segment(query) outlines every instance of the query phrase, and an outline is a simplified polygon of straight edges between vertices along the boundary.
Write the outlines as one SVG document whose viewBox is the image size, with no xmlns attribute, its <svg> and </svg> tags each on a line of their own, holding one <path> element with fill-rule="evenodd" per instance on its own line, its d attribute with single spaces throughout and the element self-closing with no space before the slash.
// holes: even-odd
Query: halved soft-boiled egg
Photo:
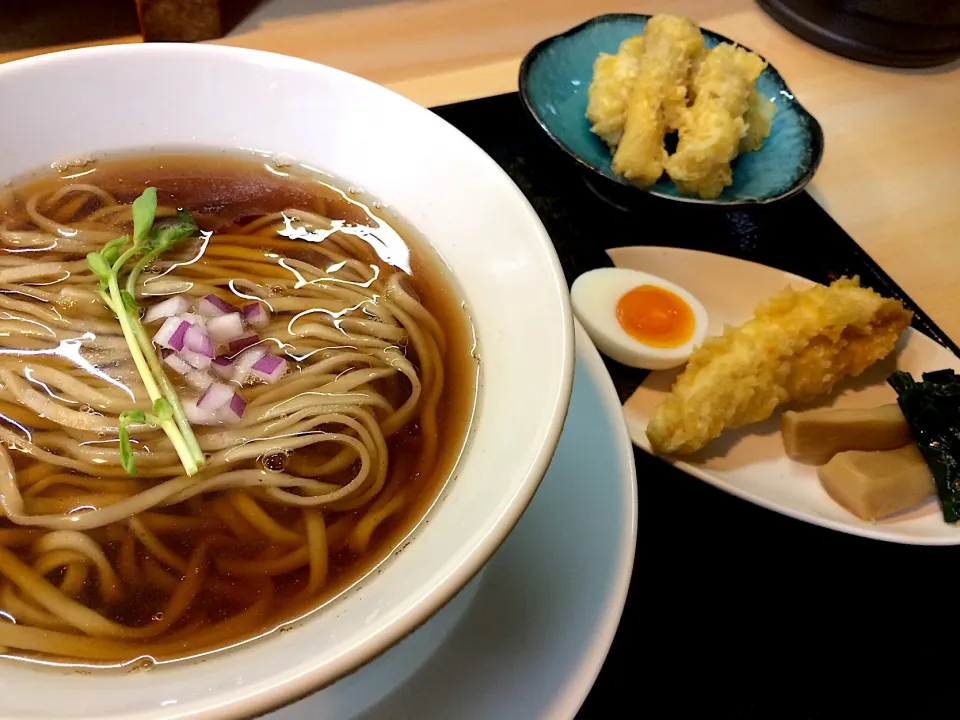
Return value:
<svg viewBox="0 0 960 720">
<path fill-rule="evenodd" d="M 574 313 L 598 349 L 607 356 L 625 365 L 652 370 L 666 369 L 682 365 L 707 335 L 707 314 L 701 303 L 685 289 L 653 275 L 625 268 L 602 268 L 585 273 L 577 278 L 571 287 L 571 299 Z"/>
</svg>

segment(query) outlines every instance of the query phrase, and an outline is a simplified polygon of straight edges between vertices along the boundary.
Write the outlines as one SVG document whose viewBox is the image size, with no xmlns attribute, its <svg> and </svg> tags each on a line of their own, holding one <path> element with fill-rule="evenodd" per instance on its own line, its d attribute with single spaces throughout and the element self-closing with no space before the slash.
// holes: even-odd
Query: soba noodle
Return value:
<svg viewBox="0 0 960 720">
<path fill-rule="evenodd" d="M 145 655 L 160 660 L 188 656 L 254 636 L 322 603 L 368 567 L 372 547 L 383 557 L 391 542 L 380 526 L 421 511 L 452 463 L 440 445 L 461 446 L 466 427 L 451 408 L 473 389 L 450 389 L 448 353 L 462 350 L 451 337 L 450 318 L 428 306 L 426 287 L 439 279 L 423 269 L 427 264 L 383 220 L 356 221 L 366 207 L 312 179 L 290 180 L 292 196 L 312 187 L 308 204 L 226 217 L 216 197 L 189 208 L 205 233 L 147 267 L 138 280 L 136 296 L 141 308 L 180 293 L 194 306 L 209 293 L 264 305 L 271 321 L 258 331 L 261 341 L 290 362 L 286 374 L 272 384 L 243 384 L 246 411 L 235 424 L 192 427 L 206 459 L 198 475 L 187 476 L 168 438 L 156 426 L 133 426 L 136 476 L 122 469 L 116 431 L 120 412 L 151 407 L 116 318 L 97 297 L 97 282 L 83 258 L 130 228 L 132 208 L 96 171 L 77 183 L 60 180 L 35 183 L 0 199 L 0 628 L 0 647 L 15 657 L 117 664 Z M 176 215 L 175 183 L 156 217 Z M 197 393 L 171 373 L 179 393 Z M 248 163 L 259 184 L 266 171 Z M 117 164 L 135 176 L 133 160 Z"/>
</svg>

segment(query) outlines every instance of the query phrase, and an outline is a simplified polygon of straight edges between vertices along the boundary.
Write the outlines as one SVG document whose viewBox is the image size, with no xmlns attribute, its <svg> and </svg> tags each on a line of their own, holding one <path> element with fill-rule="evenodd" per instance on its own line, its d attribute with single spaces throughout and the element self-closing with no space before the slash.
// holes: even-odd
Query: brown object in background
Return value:
<svg viewBox="0 0 960 720">
<path fill-rule="evenodd" d="M 145 41 L 172 41 L 191 42 L 216 38 L 222 35 L 220 8 L 220 0 L 136 0 L 141 33 Z"/>
</svg>

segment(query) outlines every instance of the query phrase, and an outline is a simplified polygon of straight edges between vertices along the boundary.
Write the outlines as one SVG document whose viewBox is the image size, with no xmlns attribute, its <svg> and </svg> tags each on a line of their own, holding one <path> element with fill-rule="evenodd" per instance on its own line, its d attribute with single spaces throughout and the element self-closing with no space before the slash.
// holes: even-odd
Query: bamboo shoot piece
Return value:
<svg viewBox="0 0 960 720">
<path fill-rule="evenodd" d="M 872 408 L 841 409 L 825 408 L 799 412 L 785 412 L 782 417 L 781 428 L 786 453 L 793 461 L 811 465 L 823 465 L 838 453 L 851 450 L 870 451 L 893 450 L 912 443 L 910 427 L 896 403 Z"/>
<path fill-rule="evenodd" d="M 860 519 L 871 522 L 915 506 L 937 492 L 931 471 L 919 450 L 913 444 L 894 450 L 869 452 L 859 451 L 848 451 L 837 454 L 825 465 L 817 469 L 821 484 L 832 499 Z"/>
</svg>

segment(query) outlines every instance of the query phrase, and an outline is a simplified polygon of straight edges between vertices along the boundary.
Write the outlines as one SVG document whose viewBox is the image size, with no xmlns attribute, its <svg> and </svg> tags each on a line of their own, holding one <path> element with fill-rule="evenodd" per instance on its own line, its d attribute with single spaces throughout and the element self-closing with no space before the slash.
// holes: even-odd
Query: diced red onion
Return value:
<svg viewBox="0 0 960 720">
<path fill-rule="evenodd" d="M 204 330 L 197 325 L 191 325 L 187 330 L 185 334 L 184 343 L 187 350 L 212 358 L 216 356 L 214 345 L 210 338 Z"/>
<path fill-rule="evenodd" d="M 199 390 L 207 390 L 215 381 L 211 373 L 206 370 L 202 370 L 190 368 L 190 372 L 186 373 L 185 378 L 187 383 Z"/>
<path fill-rule="evenodd" d="M 259 342 L 260 338 L 256 335 L 249 335 L 242 338 L 228 342 L 228 348 L 230 352 L 235 354 Z"/>
<path fill-rule="evenodd" d="M 234 306 L 215 295 L 211 294 L 201 299 L 198 306 L 198 311 L 200 315 L 207 317 L 215 317 L 236 312 L 236 308 Z"/>
<path fill-rule="evenodd" d="M 212 340 L 216 343 L 228 343 L 244 336 L 245 331 L 242 317 L 240 313 L 236 312 L 231 313 L 211 318 L 207 321 L 207 330 Z"/>
<path fill-rule="evenodd" d="M 183 349 L 178 353 L 180 357 L 196 369 L 205 369 L 209 368 L 212 362 L 211 358 L 205 355 L 191 351 L 187 349 Z"/>
<path fill-rule="evenodd" d="M 232 361 L 225 356 L 220 356 L 213 359 L 212 366 L 213 372 L 221 378 L 232 379 L 234 374 L 234 367 Z"/>
<path fill-rule="evenodd" d="M 198 326 L 206 332 L 206 318 L 194 313 L 184 312 L 179 315 L 180 319 L 190 323 L 190 324 Z"/>
<path fill-rule="evenodd" d="M 243 415 L 246 407 L 246 402 L 239 393 L 234 393 L 228 404 L 221 408 L 217 413 L 217 418 L 226 423 L 234 423 L 239 422 Z"/>
<path fill-rule="evenodd" d="M 243 307 L 242 311 L 244 319 L 251 327 L 260 328 L 266 327 L 269 323 L 270 319 L 269 313 L 261 303 L 252 303 Z"/>
<path fill-rule="evenodd" d="M 184 360 L 176 353 L 169 350 L 163 359 L 163 362 L 173 369 L 177 374 L 186 375 L 195 370 L 192 366 Z"/>
<path fill-rule="evenodd" d="M 274 383 L 278 381 L 286 371 L 287 365 L 287 361 L 280 357 L 268 354 L 259 359 L 251 368 L 253 375 L 265 382 L 270 383 Z"/>
<path fill-rule="evenodd" d="M 254 364 L 262 358 L 267 352 L 265 347 L 261 346 L 255 346 L 246 350 L 235 359 L 233 364 L 234 366 L 233 380 L 241 384 L 246 380 Z"/>
<path fill-rule="evenodd" d="M 179 317 L 169 317 L 153 337 L 153 342 L 163 347 L 169 348 L 178 352 L 183 350 L 186 331 L 190 327 L 190 323 L 182 321 Z"/>
<path fill-rule="evenodd" d="M 187 420 L 194 425 L 217 425 L 221 424 L 221 420 L 217 416 L 217 411 L 202 410 L 198 407 L 196 399 L 184 399 L 182 404 Z"/>
<path fill-rule="evenodd" d="M 189 301 L 182 295 L 178 295 L 166 299 L 150 307 L 146 312 L 144 319 L 144 323 L 148 324 L 164 318 L 173 317 L 178 315 L 187 311 L 189 307 Z"/>
<path fill-rule="evenodd" d="M 232 400 L 235 394 L 234 390 L 231 386 L 221 383 L 214 382 L 206 388 L 197 401 L 198 408 L 202 410 L 215 411 L 228 405 Z"/>
</svg>

